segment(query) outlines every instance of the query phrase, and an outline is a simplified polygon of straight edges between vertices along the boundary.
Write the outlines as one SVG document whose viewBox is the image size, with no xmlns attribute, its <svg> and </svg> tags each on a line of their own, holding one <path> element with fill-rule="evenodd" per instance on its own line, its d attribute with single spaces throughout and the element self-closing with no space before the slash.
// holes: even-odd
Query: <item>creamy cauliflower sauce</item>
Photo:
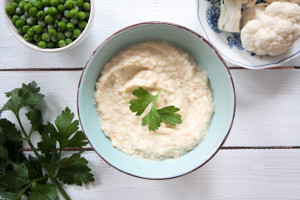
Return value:
<svg viewBox="0 0 300 200">
<path fill-rule="evenodd" d="M 113 146 L 130 155 L 144 158 L 157 159 L 177 158 L 194 148 L 202 139 L 206 134 L 207 128 L 214 110 L 213 96 L 208 85 L 208 78 L 205 72 L 200 69 L 191 56 L 182 50 L 166 42 L 160 42 L 153 41 L 135 44 L 119 53 L 115 56 L 106 64 L 96 85 L 95 101 L 102 129 L 106 135 L 111 139 Z M 141 119 L 150 111 L 151 104 L 140 117 L 138 116 L 129 109 L 129 101 L 137 97 L 132 95 L 132 91 L 139 87 L 142 87 L 155 96 L 160 90 L 162 91 L 157 103 L 157 108 L 173 105 L 180 108 L 179 114 L 182 116 L 182 123 L 178 125 L 174 126 L 168 124 L 163 121 L 160 127 L 155 131 L 149 131 L 147 126 L 141 126 Z"/>
</svg>

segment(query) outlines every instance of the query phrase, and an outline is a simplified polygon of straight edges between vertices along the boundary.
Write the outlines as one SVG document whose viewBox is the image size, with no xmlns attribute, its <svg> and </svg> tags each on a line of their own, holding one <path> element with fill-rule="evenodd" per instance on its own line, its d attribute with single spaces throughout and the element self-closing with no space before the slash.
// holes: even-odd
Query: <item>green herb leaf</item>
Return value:
<svg viewBox="0 0 300 200">
<path fill-rule="evenodd" d="M 130 110 L 133 112 L 137 112 L 136 115 L 139 116 L 143 113 L 150 103 L 154 101 L 155 97 L 155 96 L 152 95 L 143 88 L 141 87 L 140 87 L 132 92 L 133 95 L 138 97 L 139 98 L 130 101 Z"/>
<path fill-rule="evenodd" d="M 19 139 L 21 138 L 21 134 L 16 128 L 14 124 L 9 121 L 5 119 L 0 119 L 0 170 L 1 172 L 5 172 L 10 162 L 19 163 L 25 160 L 25 156 L 24 156 L 23 152 L 20 151 L 21 148 L 23 148 L 23 141 Z"/>
<path fill-rule="evenodd" d="M 168 123 L 172 125 L 174 125 L 182 123 L 181 117 L 182 116 L 176 113 L 176 111 L 177 113 L 180 109 L 174 106 L 169 106 L 162 108 L 157 110 L 157 111 L 159 114 L 163 119 L 164 120 Z"/>
<path fill-rule="evenodd" d="M 135 99 L 134 99 L 129 102 L 130 104 L 130 110 L 133 112 L 137 112 L 136 115 L 140 115 L 144 112 L 148 105 L 152 102 L 153 104 L 149 112 L 142 119 L 142 126 L 148 125 L 148 129 L 151 131 L 155 131 L 156 130 L 160 127 L 162 120 L 162 119 L 168 123 L 172 125 L 174 125 L 182 123 L 181 116 L 177 113 L 180 109 L 174 106 L 168 106 L 157 110 L 156 107 L 157 101 L 159 96 L 161 92 L 158 92 L 158 94 L 154 96 L 152 95 L 143 88 L 140 87 L 131 93 L 139 98 Z"/>
<path fill-rule="evenodd" d="M 29 155 L 27 160 L 24 162 L 27 168 L 29 177 L 31 178 L 29 179 L 36 179 L 40 178 L 44 176 L 43 174 L 42 167 L 40 161 L 36 158 L 30 155 Z M 46 183 L 47 181 L 48 180 L 44 179 L 40 181 L 42 183 Z"/>
<path fill-rule="evenodd" d="M 70 109 L 68 107 L 56 118 L 55 123 L 57 129 L 51 124 L 49 122 L 47 128 L 52 138 L 53 137 L 54 138 L 59 142 L 61 150 L 67 147 L 80 147 L 84 146 L 89 142 L 87 142 L 84 134 L 82 131 L 78 131 L 79 127 L 79 122 L 80 121 L 76 120 L 73 121 L 74 117 L 74 113 L 71 113 Z"/>
<path fill-rule="evenodd" d="M 23 186 L 30 183 L 29 177 L 28 175 L 28 171 L 24 163 L 20 164 L 14 164 L 13 166 L 13 170 L 7 171 L 4 175 L 0 177 L 0 184 L 5 185 L 11 191 L 16 191 L 20 189 Z"/>
<path fill-rule="evenodd" d="M 56 185 L 48 184 L 39 184 L 34 182 L 32 185 L 30 194 L 28 198 L 28 200 L 51 200 L 57 198 L 58 196 L 55 186 Z"/>
<path fill-rule="evenodd" d="M 148 124 L 148 127 L 150 131 L 154 131 L 158 129 L 158 128 L 161 124 L 162 120 L 161 116 L 160 116 L 155 107 L 156 107 L 156 104 L 152 104 L 154 105 L 152 106 L 150 112 L 142 118 L 142 126 L 144 126 Z"/>
<path fill-rule="evenodd" d="M 20 109 L 27 106 L 31 108 L 35 108 L 36 106 L 40 104 L 43 99 L 44 95 L 43 95 L 39 93 L 40 89 L 37 85 L 35 81 L 32 82 L 27 85 L 23 83 L 22 88 L 17 88 L 11 91 L 6 93 L 6 95 L 9 99 L 5 105 L 1 108 L 0 113 L 6 110 L 10 110 L 14 112 L 17 115 L 19 113 Z"/>
<path fill-rule="evenodd" d="M 39 93 L 40 90 L 34 81 L 27 85 L 23 83 L 22 88 L 17 88 L 5 94 L 9 99 L 5 105 L 0 109 L 0 113 L 6 110 L 11 110 L 16 116 L 24 137 L 22 136 L 21 132 L 17 130 L 14 124 L 5 119 L 0 119 L 0 199 L 20 200 L 23 195 L 27 196 L 29 200 L 38 200 L 42 199 L 49 200 L 58 198 L 56 187 L 60 190 L 62 195 L 67 199 L 71 199 L 59 184 L 58 179 L 65 183 L 80 185 L 94 181 L 93 175 L 91 174 L 91 170 L 87 165 L 87 160 L 78 153 L 66 158 L 62 158 L 62 150 L 67 147 L 81 147 L 87 144 L 86 139 L 82 131 L 79 131 L 79 124 L 78 120 L 74 120 L 74 114 L 67 108 L 56 118 L 55 125 L 48 122 L 47 125 L 43 125 L 43 120 L 41 111 L 36 109 L 37 105 L 41 102 L 44 96 Z M 31 125 L 30 132 L 27 134 L 23 127 L 22 122 L 20 119 L 19 112 L 23 107 L 29 107 L 29 112 L 25 114 Z M 40 133 L 42 140 L 38 144 L 41 152 L 40 154 L 30 141 L 30 135 L 36 131 Z M 27 159 L 21 149 L 23 146 L 23 141 L 27 141 L 37 157 L 29 155 Z M 57 186 L 47 183 L 49 178 Z M 56 149 L 58 143 L 60 146 L 60 152 Z"/>
<path fill-rule="evenodd" d="M 12 200 L 14 198 L 15 194 L 10 192 L 2 191 L 0 189 L 0 199 L 3 200 Z"/>
<path fill-rule="evenodd" d="M 41 137 L 42 141 L 38 142 L 38 147 L 41 151 L 43 153 L 50 153 L 48 152 L 56 153 L 57 151 L 56 146 L 56 142 L 55 138 L 50 135 L 47 128 L 49 126 L 54 126 L 48 122 L 48 126 L 44 125 L 45 126 L 40 126 L 39 131 L 39 132 L 41 135 Z M 53 127 L 52 128 L 55 130 L 55 128 Z"/>
<path fill-rule="evenodd" d="M 43 119 L 42 118 L 42 114 L 40 110 L 34 109 L 32 110 L 27 113 L 26 114 L 27 119 L 30 121 L 31 125 L 32 125 L 30 133 L 31 132 L 33 132 L 39 129 L 40 126 L 42 126 Z"/>
<path fill-rule="evenodd" d="M 62 181 L 63 183 L 68 184 L 75 184 L 81 186 L 83 182 L 84 183 L 87 184 L 94 181 L 93 174 L 90 173 L 91 169 L 87 166 L 88 161 L 83 157 L 81 157 L 81 151 L 80 153 L 76 153 L 71 156 L 67 158 L 64 158 L 59 161 L 59 167 L 60 167 L 57 174 L 58 179 Z"/>
</svg>

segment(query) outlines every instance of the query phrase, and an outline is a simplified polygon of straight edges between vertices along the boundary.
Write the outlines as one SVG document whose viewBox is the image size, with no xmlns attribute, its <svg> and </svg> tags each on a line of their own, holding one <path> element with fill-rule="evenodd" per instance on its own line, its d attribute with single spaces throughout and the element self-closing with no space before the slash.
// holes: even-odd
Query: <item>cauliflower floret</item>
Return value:
<svg viewBox="0 0 300 200">
<path fill-rule="evenodd" d="M 241 31 L 241 41 L 244 48 L 257 54 L 258 55 L 267 55 L 275 56 L 281 54 L 290 48 L 293 44 L 300 36 L 300 7 L 299 5 L 287 2 L 274 2 L 265 8 L 264 12 L 262 14 L 263 8 L 260 4 L 250 9 L 258 9 L 258 11 L 254 11 L 248 10 L 249 13 L 245 12 L 246 16 L 250 13 L 255 15 L 251 17 L 244 16 L 242 20 L 248 23 L 244 26 Z"/>
<path fill-rule="evenodd" d="M 278 2 L 276 1 L 284 2 L 288 2 L 300 4 L 300 0 L 263 0 L 269 4 L 271 4 L 273 2 Z"/>
</svg>

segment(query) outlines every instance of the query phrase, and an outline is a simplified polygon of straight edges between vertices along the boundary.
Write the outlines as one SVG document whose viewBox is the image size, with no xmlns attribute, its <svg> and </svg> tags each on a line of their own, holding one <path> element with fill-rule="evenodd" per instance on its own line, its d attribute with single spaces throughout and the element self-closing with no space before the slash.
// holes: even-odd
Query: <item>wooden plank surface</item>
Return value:
<svg viewBox="0 0 300 200">
<path fill-rule="evenodd" d="M 96 181 L 90 185 L 81 187 L 73 186 L 67 186 L 66 189 L 72 200 L 80 200 L 84 199 L 93 200 L 105 199 L 120 200 L 151 200 L 155 199 L 172 200 L 221 200 L 225 199 L 236 200 L 250 200 L 254 199 L 273 200 L 298 200 L 300 195 L 300 159 L 300 150 L 291 149 L 287 150 L 221 150 L 214 158 L 201 168 L 185 176 L 169 180 L 146 180 L 133 177 L 122 173 L 106 164 L 94 151 L 86 152 L 83 154 L 89 162 Z M 71 152 L 65 153 L 70 154 Z"/>
<path fill-rule="evenodd" d="M 15 38 L 7 27 L 3 17 L 0 17 L 0 28 L 1 32 L 0 37 L 0 69 L 39 68 L 82 68 L 93 51 L 99 44 L 109 36 L 120 29 L 133 24 L 148 21 L 163 21 L 175 23 L 183 25 L 201 34 L 201 30 L 197 15 L 197 0 L 187 0 L 183 2 L 182 0 L 165 0 L 161 1 L 155 0 L 149 0 L 145 1 L 137 0 L 115 1 L 107 0 L 95 0 L 95 5 L 96 9 L 94 21 L 85 41 L 76 48 L 71 49 L 65 52 L 57 53 L 40 53 L 25 46 Z M 299 66 L 300 62 L 300 56 L 297 58 L 283 65 L 285 66 Z M 3 16 L 3 4 L 1 1 L 0 6 L 0 16 Z"/>
<path fill-rule="evenodd" d="M 237 103 L 236 116 L 232 130 L 224 146 L 227 147 L 270 147 L 283 146 L 287 147 L 296 146 L 300 147 L 300 117 L 299 119 L 300 107 L 299 101 L 300 97 L 300 70 L 288 69 L 277 70 L 262 70 L 258 71 L 252 70 L 231 70 L 235 83 L 237 98 Z M 22 82 L 27 83 L 35 80 L 42 89 L 42 93 L 46 95 L 45 102 L 41 105 L 44 112 L 44 121 L 53 121 L 58 114 L 68 105 L 77 116 L 76 101 L 77 86 L 82 71 L 44 71 L 40 72 L 34 71 L 18 72 L 9 71 L 7 72 L 0 72 L 0 79 L 2 83 L 0 86 L 0 105 L 2 106 L 6 100 L 4 93 L 16 87 L 20 87 Z M 2 117 L 12 118 L 11 114 L 4 112 Z M 39 140 L 37 136 L 33 141 Z"/>
</svg>

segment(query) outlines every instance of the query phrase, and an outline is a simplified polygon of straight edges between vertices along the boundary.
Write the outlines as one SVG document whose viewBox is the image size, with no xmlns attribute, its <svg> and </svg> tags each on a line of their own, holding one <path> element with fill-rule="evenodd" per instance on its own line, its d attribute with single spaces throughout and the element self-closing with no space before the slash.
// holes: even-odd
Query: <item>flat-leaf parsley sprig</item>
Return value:
<svg viewBox="0 0 300 200">
<path fill-rule="evenodd" d="M 136 112 L 136 115 L 139 116 L 143 113 L 150 103 L 153 103 L 150 110 L 142 119 L 142 126 L 144 126 L 148 124 L 148 128 L 150 131 L 154 131 L 158 129 L 160 127 L 162 120 L 163 120 L 172 125 L 174 125 L 182 123 L 181 116 L 181 115 L 177 113 L 180 109 L 174 106 L 169 106 L 158 109 L 156 108 L 157 104 L 157 101 L 161 93 L 161 91 L 157 92 L 159 93 L 155 95 L 150 94 L 148 91 L 141 87 L 138 87 L 140 88 L 133 90 L 132 94 L 137 97 L 137 98 L 130 101 L 130 109 L 132 112 Z"/>
<path fill-rule="evenodd" d="M 41 111 L 36 107 L 42 102 L 44 95 L 40 94 L 40 89 L 34 81 L 27 85 L 23 83 L 22 88 L 18 88 L 6 93 L 8 100 L 6 104 L 0 109 L 0 113 L 6 111 L 13 111 L 21 130 L 17 129 L 15 124 L 4 118 L 0 118 L 0 199 L 20 200 L 23 195 L 27 196 L 31 200 L 46 200 L 59 199 L 57 188 L 65 199 L 69 200 L 70 198 L 63 188 L 60 182 L 66 184 L 80 185 L 84 184 L 95 181 L 90 169 L 87 165 L 88 161 L 80 155 L 82 152 L 75 153 L 68 157 L 61 152 L 68 147 L 76 147 L 80 148 L 86 145 L 87 141 L 82 131 L 79 131 L 79 124 L 78 120 L 74 120 L 74 115 L 68 107 L 58 116 L 53 124 L 49 122 L 44 125 Z M 32 127 L 26 131 L 20 119 L 20 110 L 26 107 L 29 111 L 25 114 Z M 21 150 L 23 147 L 23 141 L 27 141 L 36 156 L 34 157 L 30 155 L 27 158 Z M 41 136 L 41 140 L 38 145 L 40 152 L 33 145 L 31 141 L 31 135 L 37 131 Z"/>
</svg>

